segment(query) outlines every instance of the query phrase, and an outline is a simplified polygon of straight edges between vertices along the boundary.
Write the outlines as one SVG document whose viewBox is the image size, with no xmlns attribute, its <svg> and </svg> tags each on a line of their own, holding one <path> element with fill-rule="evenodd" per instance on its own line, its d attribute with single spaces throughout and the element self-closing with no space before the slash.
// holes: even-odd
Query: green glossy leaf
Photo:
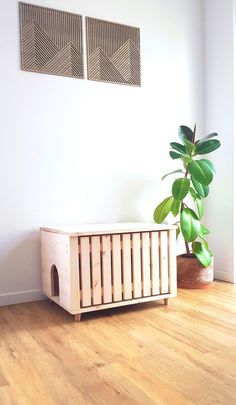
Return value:
<svg viewBox="0 0 236 405">
<path fill-rule="evenodd" d="M 194 138 L 194 134 L 192 130 L 188 127 L 183 125 L 179 127 L 179 136 L 182 141 L 185 139 L 189 140 L 187 141 L 193 142 Z"/>
<path fill-rule="evenodd" d="M 179 214 L 181 206 L 181 202 L 174 199 L 171 209 L 171 211 L 174 217 L 175 217 Z"/>
<path fill-rule="evenodd" d="M 185 173 L 180 169 L 173 171 L 163 176 L 162 179 L 163 180 L 168 176 L 175 173 Z"/>
<path fill-rule="evenodd" d="M 198 216 L 200 220 L 202 219 L 204 212 L 204 208 L 203 201 L 200 199 L 196 199 L 196 201 L 198 212 Z"/>
<path fill-rule="evenodd" d="M 191 160 L 193 161 L 189 163 L 188 168 L 189 171 L 192 177 L 200 183 L 204 185 L 209 185 L 213 179 L 213 174 L 212 170 L 206 162 L 199 160 Z"/>
<path fill-rule="evenodd" d="M 176 201 L 181 201 L 184 199 L 188 192 L 190 187 L 190 180 L 186 178 L 179 178 L 174 181 L 172 188 L 172 194 Z"/>
<path fill-rule="evenodd" d="M 193 252 L 194 254 L 202 265 L 205 267 L 207 267 L 211 265 L 212 257 L 211 259 L 211 254 L 210 252 L 205 245 L 200 242 L 197 242 L 193 243 Z"/>
<path fill-rule="evenodd" d="M 210 139 L 219 135 L 216 133 L 210 133 L 210 134 L 195 142 L 197 143 L 195 143 L 196 145 L 202 142 Z"/>
<path fill-rule="evenodd" d="M 210 153 L 214 151 L 220 147 L 221 146 L 220 141 L 213 139 L 209 139 L 211 140 L 202 141 L 197 144 L 196 153 L 201 155 Z"/>
<path fill-rule="evenodd" d="M 201 225 L 201 235 L 207 235 L 211 232 L 207 229 L 209 228 L 206 228 L 202 223 Z"/>
<path fill-rule="evenodd" d="M 185 163 L 183 164 L 188 165 L 192 160 L 193 159 L 187 156 L 183 156 L 182 158 L 181 156 L 181 160 Z"/>
<path fill-rule="evenodd" d="M 194 201 L 196 200 L 197 196 L 196 192 L 195 191 L 191 186 L 189 189 L 189 193 Z"/>
<path fill-rule="evenodd" d="M 199 195 L 200 197 L 204 198 L 208 196 L 209 192 L 209 186 L 205 185 L 203 185 L 196 180 L 192 177 L 191 178 L 192 183 L 194 187 L 194 188 Z"/>
<path fill-rule="evenodd" d="M 191 142 L 186 139 L 183 141 L 186 147 L 188 152 L 190 155 L 194 154 L 194 153 L 196 149 L 196 145 L 195 147 L 194 143 Z"/>
<path fill-rule="evenodd" d="M 156 208 L 154 212 L 154 221 L 159 224 L 162 223 L 169 213 L 171 209 L 174 200 L 175 199 L 171 196 L 162 201 Z"/>
<path fill-rule="evenodd" d="M 199 235 L 200 239 L 201 237 L 202 242 L 207 249 L 209 250 L 209 247 L 208 242 L 204 236 L 203 235 Z"/>
<path fill-rule="evenodd" d="M 199 236 L 201 229 L 201 225 L 199 220 L 197 216 L 193 210 L 189 208 L 184 208 L 181 213 L 180 223 L 181 225 L 181 229 L 184 239 L 188 242 L 192 242 Z"/>
<path fill-rule="evenodd" d="M 174 149 L 179 152 L 183 154 L 186 154 L 187 152 L 186 147 L 183 145 L 175 142 L 171 142 L 173 143 L 170 143 L 171 148 Z"/>
<path fill-rule="evenodd" d="M 216 170 L 214 165 L 213 162 L 207 159 L 201 159 L 201 161 L 207 163 L 205 164 L 209 164 L 208 165 L 211 169 L 214 174 L 216 173 Z"/>
<path fill-rule="evenodd" d="M 176 159 L 182 158 L 183 156 L 183 155 L 174 151 L 170 151 L 169 154 L 171 158 L 175 160 Z"/>
</svg>

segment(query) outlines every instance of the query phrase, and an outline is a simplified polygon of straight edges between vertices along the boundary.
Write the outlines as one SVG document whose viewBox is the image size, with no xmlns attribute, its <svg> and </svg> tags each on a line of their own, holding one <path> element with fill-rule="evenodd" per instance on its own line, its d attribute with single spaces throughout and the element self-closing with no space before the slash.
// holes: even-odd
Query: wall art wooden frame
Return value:
<svg viewBox="0 0 236 405">
<path fill-rule="evenodd" d="M 84 75 L 83 47 L 82 28 L 82 16 L 66 12 L 25 3 L 19 3 L 20 19 L 21 58 L 21 66 L 23 70 L 41 73 L 78 78 L 83 79 Z"/>
<path fill-rule="evenodd" d="M 92 18 L 86 17 L 87 56 L 88 79 L 98 81 L 116 83 L 129 85 L 140 86 L 141 84 L 140 57 L 140 32 L 139 28 L 119 24 Z"/>
</svg>

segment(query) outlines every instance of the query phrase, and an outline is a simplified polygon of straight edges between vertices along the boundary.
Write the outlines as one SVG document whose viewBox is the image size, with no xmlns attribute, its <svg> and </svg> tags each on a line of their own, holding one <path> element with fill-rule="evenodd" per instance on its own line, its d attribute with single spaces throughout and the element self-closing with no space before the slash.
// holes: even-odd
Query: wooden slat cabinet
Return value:
<svg viewBox="0 0 236 405">
<path fill-rule="evenodd" d="M 176 230 L 174 226 L 139 223 L 118 223 L 116 224 L 88 225 L 41 228 L 41 253 L 43 293 L 72 314 L 79 320 L 82 313 L 101 309 L 163 299 L 167 305 L 170 297 L 175 297 L 177 293 L 176 272 L 176 254 L 175 250 L 176 238 Z"/>
</svg>

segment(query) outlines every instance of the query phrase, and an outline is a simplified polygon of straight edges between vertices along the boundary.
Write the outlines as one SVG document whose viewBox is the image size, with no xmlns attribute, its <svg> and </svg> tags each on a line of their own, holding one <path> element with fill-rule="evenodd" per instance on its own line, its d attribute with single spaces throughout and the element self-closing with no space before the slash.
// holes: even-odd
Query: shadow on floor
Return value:
<svg viewBox="0 0 236 405">
<path fill-rule="evenodd" d="M 74 317 L 65 310 L 50 300 L 46 299 L 47 300 L 21 304 L 5 306 L 0 308 L 0 323 L 1 335 L 9 330 L 9 324 L 14 325 L 14 330 L 24 330 L 29 328 L 31 330 L 40 328 L 61 327 L 64 325 L 72 324 L 80 326 L 90 322 L 95 322 L 105 318 L 112 318 L 118 316 L 125 316 L 137 313 L 140 317 L 140 312 L 145 315 L 145 312 L 158 307 L 158 310 L 167 311 L 174 311 L 173 307 L 169 306 L 170 307 L 165 306 L 162 300 L 130 305 L 102 310 L 90 312 L 82 314 L 81 322 L 75 322 Z"/>
</svg>

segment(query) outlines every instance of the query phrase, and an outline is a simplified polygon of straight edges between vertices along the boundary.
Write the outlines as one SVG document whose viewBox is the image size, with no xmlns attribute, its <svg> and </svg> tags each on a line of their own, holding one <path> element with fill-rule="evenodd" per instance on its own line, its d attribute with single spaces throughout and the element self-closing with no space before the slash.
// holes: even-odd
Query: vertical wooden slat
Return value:
<svg viewBox="0 0 236 405">
<path fill-rule="evenodd" d="M 91 244 L 92 274 L 92 291 L 93 305 L 97 305 L 102 303 L 101 284 L 101 275 L 100 254 L 100 237 L 98 236 L 93 236 L 91 239 Z"/>
<path fill-rule="evenodd" d="M 90 306 L 91 304 L 91 287 L 90 266 L 90 252 L 89 241 L 89 237 L 81 237 L 80 240 L 80 249 L 81 261 L 80 259 L 81 267 L 81 279 L 82 301 L 82 306 Z"/>
<path fill-rule="evenodd" d="M 160 294 L 160 283 L 159 262 L 159 237 L 158 232 L 151 232 L 151 270 L 152 290 L 152 295 L 155 295 Z"/>
<path fill-rule="evenodd" d="M 164 293 L 168 293 L 168 236 L 167 231 L 161 231 L 160 234 L 160 265 L 161 285 L 161 293 L 164 294 Z"/>
<path fill-rule="evenodd" d="M 79 257 L 79 251 L 78 238 L 79 237 L 75 236 L 74 237 L 70 237 L 70 258 L 71 280 L 71 308 L 73 308 L 73 310 L 78 310 L 80 307 L 80 273 L 78 255 Z"/>
<path fill-rule="evenodd" d="M 168 230 L 169 246 L 169 252 L 168 250 L 169 256 L 169 277 L 170 293 L 172 294 L 176 294 L 177 292 L 177 271 L 176 266 L 177 268 L 176 257 L 176 231 L 174 230 L 170 230 L 169 232 Z"/>
<path fill-rule="evenodd" d="M 123 234 L 122 237 L 122 259 L 123 279 L 123 293 L 124 299 L 131 299 L 132 297 L 132 291 L 131 270 L 131 249 L 130 238 L 130 234 Z"/>
<path fill-rule="evenodd" d="M 142 233 L 142 272 L 143 278 L 142 276 L 143 284 L 143 296 L 148 296 L 151 294 L 150 287 L 150 250 L 149 237 L 149 233 L 145 232 L 146 233 Z"/>
<path fill-rule="evenodd" d="M 140 240 L 140 233 L 135 233 L 133 234 L 132 235 L 132 263 L 133 283 L 133 298 L 137 298 L 142 296 L 141 273 L 141 261 Z"/>
<path fill-rule="evenodd" d="M 120 235 L 112 235 L 112 264 L 113 284 L 113 300 L 116 301 L 121 301 L 122 299 L 122 290 L 121 269 L 121 248 Z"/>
<path fill-rule="evenodd" d="M 112 302 L 112 287 L 111 266 L 111 252 L 110 239 L 110 235 L 106 235 L 102 236 L 102 270 L 103 290 L 103 302 L 106 303 Z"/>
</svg>

